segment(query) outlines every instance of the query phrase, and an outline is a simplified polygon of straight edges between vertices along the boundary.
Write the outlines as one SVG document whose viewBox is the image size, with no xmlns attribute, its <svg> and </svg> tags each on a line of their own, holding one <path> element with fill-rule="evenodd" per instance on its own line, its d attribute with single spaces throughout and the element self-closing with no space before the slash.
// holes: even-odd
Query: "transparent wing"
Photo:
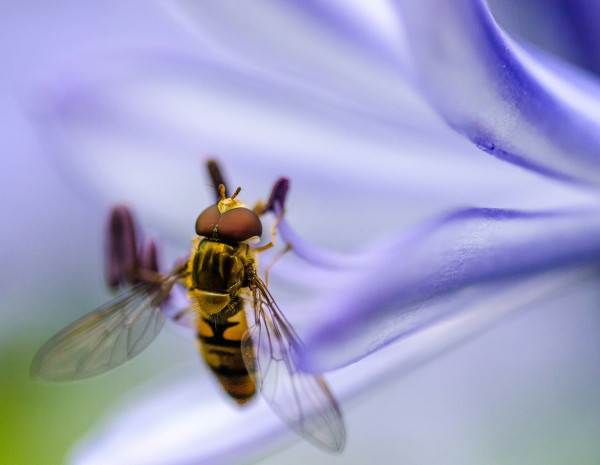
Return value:
<svg viewBox="0 0 600 465">
<path fill-rule="evenodd" d="M 256 277 L 250 285 L 254 300 L 255 324 L 246 333 L 242 341 L 242 351 L 248 371 L 254 374 L 256 386 L 274 411 L 296 432 L 319 447 L 335 452 L 341 452 L 345 445 L 345 428 L 340 409 L 323 378 L 299 371 L 296 366 L 297 354 L 301 341 L 284 317 L 261 279 Z"/>
<path fill-rule="evenodd" d="M 138 354 L 150 344 L 162 329 L 165 319 L 159 307 L 168 294 L 171 287 L 144 282 L 132 288 L 101 307 L 71 324 L 47 341 L 37 354 L 31 366 L 31 375 L 47 381 L 64 381 L 85 379 L 105 372 L 123 363 Z"/>
</svg>

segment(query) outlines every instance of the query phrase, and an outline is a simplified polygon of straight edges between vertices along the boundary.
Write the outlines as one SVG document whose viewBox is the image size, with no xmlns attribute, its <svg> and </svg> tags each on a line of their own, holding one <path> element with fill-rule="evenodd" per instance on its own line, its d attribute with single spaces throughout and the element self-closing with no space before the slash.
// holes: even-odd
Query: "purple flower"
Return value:
<svg viewBox="0 0 600 465">
<path fill-rule="evenodd" d="M 306 344 L 298 364 L 307 372 L 328 373 L 335 394 L 345 406 L 370 389 L 474 336 L 505 317 L 596 281 L 600 250 L 600 210 L 597 187 L 600 177 L 600 104 L 597 78 L 503 32 L 483 1 L 386 1 L 340 4 L 311 0 L 303 2 L 251 2 L 243 4 L 179 1 L 169 9 L 198 35 L 199 47 L 193 54 L 131 52 L 109 62 L 93 60 L 62 77 L 46 96 L 42 127 L 68 177 L 107 203 L 127 199 L 163 236 L 180 241 L 192 233 L 193 219 L 209 201 L 195 168 L 203 154 L 217 153 L 249 202 L 266 194 L 270 181 L 280 174 L 292 178 L 286 217 L 279 226 L 280 235 L 294 250 L 273 268 L 273 292 Z M 238 413 L 214 398 L 213 388 L 194 374 L 195 366 L 185 375 L 171 374 L 156 394 L 132 407 L 128 401 L 111 420 L 74 449 L 72 464 L 151 464 L 226 463 L 251 460 L 289 440 L 285 427 L 261 401 Z M 594 3 L 575 2 L 597 15 Z"/>
</svg>

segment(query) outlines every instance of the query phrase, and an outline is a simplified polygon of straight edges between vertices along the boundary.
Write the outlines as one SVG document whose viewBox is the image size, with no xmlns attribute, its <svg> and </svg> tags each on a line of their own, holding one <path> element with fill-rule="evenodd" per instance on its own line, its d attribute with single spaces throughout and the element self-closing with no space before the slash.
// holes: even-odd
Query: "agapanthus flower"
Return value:
<svg viewBox="0 0 600 465">
<path fill-rule="evenodd" d="M 203 206 L 197 173 L 199 153 L 217 153 L 249 199 L 263 197 L 267 180 L 286 174 L 292 182 L 288 208 L 278 232 L 293 251 L 273 269 L 274 292 L 305 343 L 298 365 L 309 373 L 328 373 L 335 394 L 345 406 L 374 387 L 481 331 L 504 317 L 596 280 L 600 246 L 600 206 L 597 201 L 600 107 L 597 78 L 507 34 L 497 25 L 486 4 L 481 0 L 432 1 L 391 1 L 330 3 L 313 0 L 302 2 L 178 2 L 167 7 L 197 34 L 199 46 L 195 53 L 129 53 L 109 61 L 93 60 L 71 72 L 45 94 L 43 128 L 67 176 L 106 202 L 133 201 L 143 218 L 170 240 L 190 236 L 192 220 Z M 154 464 L 229 463 L 252 460 L 290 439 L 284 426 L 260 401 L 239 413 L 215 400 L 206 381 L 193 374 L 171 375 L 157 393 L 132 408 L 127 401 L 107 423 L 76 447 L 71 463 Z M 589 2 L 575 2 L 597 15 L 597 6 Z"/>
</svg>

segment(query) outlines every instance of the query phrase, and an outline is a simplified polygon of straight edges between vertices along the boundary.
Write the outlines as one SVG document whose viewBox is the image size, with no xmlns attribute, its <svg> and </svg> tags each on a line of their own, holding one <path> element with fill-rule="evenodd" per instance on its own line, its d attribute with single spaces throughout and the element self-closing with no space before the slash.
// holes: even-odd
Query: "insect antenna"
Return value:
<svg viewBox="0 0 600 465">
<path fill-rule="evenodd" d="M 236 196 L 240 193 L 241 189 L 241 187 L 238 187 L 234 193 L 231 197 L 231 200 L 235 199 Z"/>
</svg>

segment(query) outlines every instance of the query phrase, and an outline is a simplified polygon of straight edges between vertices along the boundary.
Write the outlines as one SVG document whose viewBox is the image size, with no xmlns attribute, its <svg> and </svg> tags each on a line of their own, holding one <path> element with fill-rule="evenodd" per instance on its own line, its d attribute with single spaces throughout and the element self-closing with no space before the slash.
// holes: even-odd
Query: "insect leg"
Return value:
<svg viewBox="0 0 600 465">
<path fill-rule="evenodd" d="M 275 245 L 276 234 L 276 230 L 279 223 L 282 219 L 284 214 L 284 210 L 281 210 L 281 211 L 273 223 L 271 230 L 272 239 L 269 243 L 261 247 L 254 249 L 254 251 L 258 252 L 262 252 L 271 248 Z"/>
<path fill-rule="evenodd" d="M 272 266 L 287 252 L 292 249 L 292 245 L 288 243 L 284 249 L 280 251 L 274 256 L 270 262 L 265 268 L 264 272 L 265 278 L 265 283 L 268 288 L 269 278 L 269 272 Z"/>
<path fill-rule="evenodd" d="M 265 212 L 266 214 L 266 208 L 265 204 L 262 200 L 258 200 L 252 209 L 258 216 L 262 216 Z"/>
</svg>

